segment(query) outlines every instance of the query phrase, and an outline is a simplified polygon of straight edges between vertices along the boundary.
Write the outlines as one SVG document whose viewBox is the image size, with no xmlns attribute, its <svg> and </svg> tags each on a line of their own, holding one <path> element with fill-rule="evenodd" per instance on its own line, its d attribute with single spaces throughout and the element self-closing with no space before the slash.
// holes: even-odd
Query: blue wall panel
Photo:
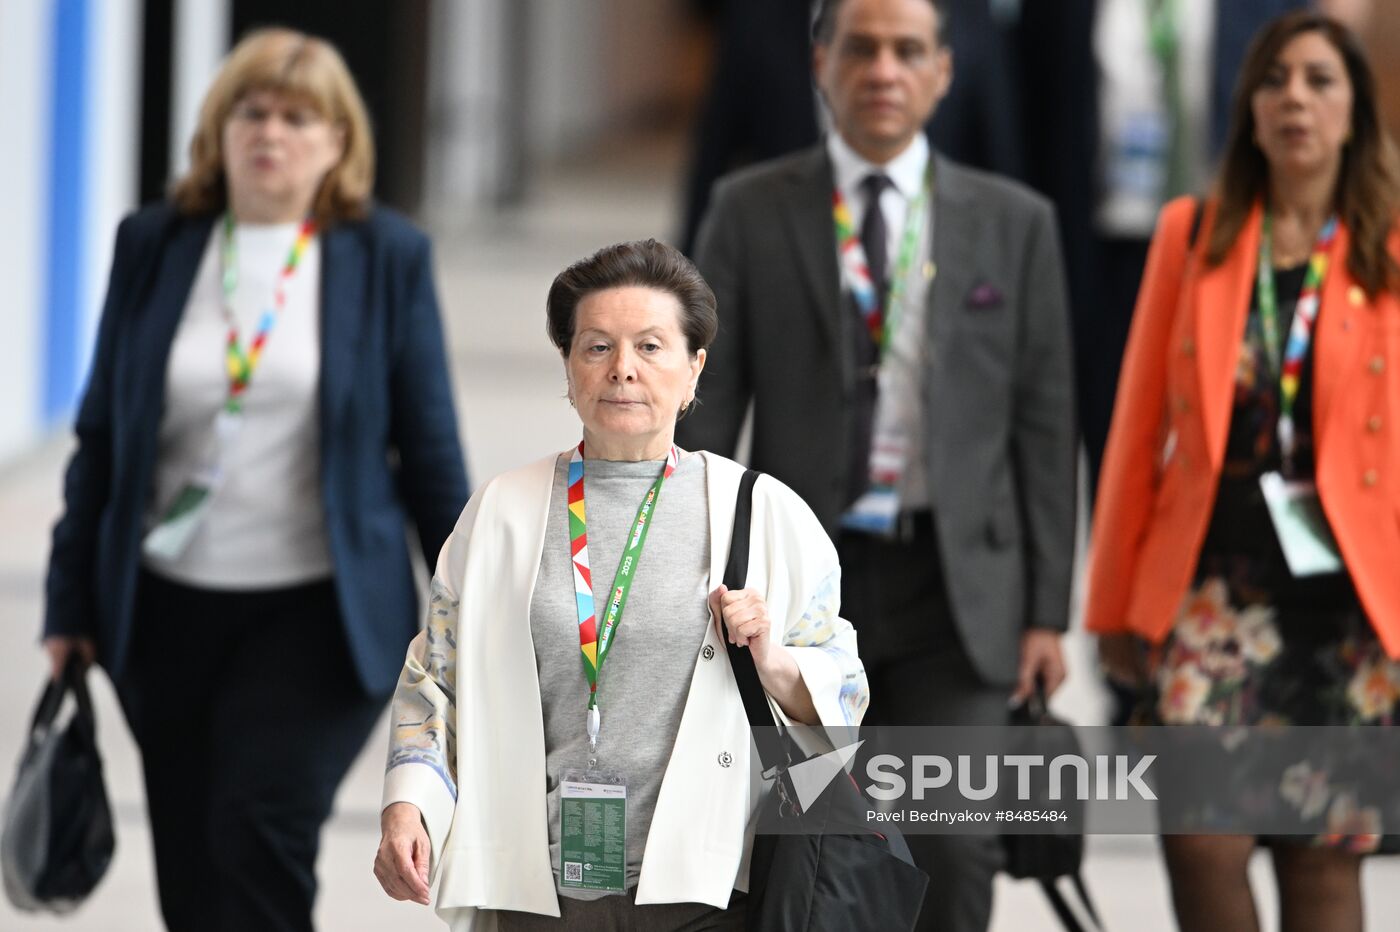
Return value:
<svg viewBox="0 0 1400 932">
<path fill-rule="evenodd" d="M 79 392 L 83 361 L 79 359 L 87 244 L 85 199 L 88 177 L 89 128 L 86 99 L 88 77 L 91 15 L 90 0 L 54 0 L 52 97 L 50 147 L 49 215 L 44 326 L 44 368 L 41 419 L 48 424 L 67 416 Z"/>
</svg>

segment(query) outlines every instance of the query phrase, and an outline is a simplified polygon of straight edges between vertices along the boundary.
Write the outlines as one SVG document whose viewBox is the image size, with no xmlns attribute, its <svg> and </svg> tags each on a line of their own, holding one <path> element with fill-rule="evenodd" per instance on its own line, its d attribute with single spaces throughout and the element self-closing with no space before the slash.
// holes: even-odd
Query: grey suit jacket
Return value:
<svg viewBox="0 0 1400 932">
<path fill-rule="evenodd" d="M 927 312 L 928 364 L 922 384 L 928 477 L 950 604 L 977 671 L 991 685 L 1014 682 L 1021 633 L 1030 626 L 1061 630 L 1067 626 L 1076 510 L 1076 451 L 1070 335 L 1056 224 L 1049 203 L 1018 184 L 960 166 L 935 154 L 933 279 Z M 802 495 L 834 537 L 844 507 L 856 375 L 850 327 L 857 326 L 854 307 L 842 296 L 831 207 L 833 176 L 824 145 L 734 174 L 718 183 L 698 241 L 696 261 L 717 296 L 721 326 L 700 383 L 700 406 L 677 427 L 681 446 L 732 455 L 751 402 L 754 416 L 751 465 L 780 479 Z"/>
</svg>

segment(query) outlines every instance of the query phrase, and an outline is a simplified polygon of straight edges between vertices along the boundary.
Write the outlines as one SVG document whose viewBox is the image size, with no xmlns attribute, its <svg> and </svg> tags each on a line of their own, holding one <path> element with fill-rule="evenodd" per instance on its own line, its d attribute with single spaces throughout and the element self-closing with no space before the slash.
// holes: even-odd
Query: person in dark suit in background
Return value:
<svg viewBox="0 0 1400 932">
<path fill-rule="evenodd" d="M 716 56 L 710 84 L 695 133 L 679 244 L 686 255 L 694 255 L 696 235 L 715 181 L 730 171 L 812 146 L 820 139 L 819 107 L 811 80 L 809 39 L 812 17 L 818 3 L 813 0 L 729 0 L 717 3 Z M 989 0 L 946 0 L 950 15 L 944 42 L 958 56 L 959 76 L 926 128 L 932 145 L 962 163 L 1021 178 L 1025 171 L 1014 31 L 993 16 Z"/>
<path fill-rule="evenodd" d="M 780 156 L 811 145 L 819 138 L 818 110 L 811 86 L 808 39 L 812 0 L 728 0 L 717 4 L 715 58 L 709 86 L 695 130 L 680 243 L 682 252 L 693 254 L 695 236 L 715 180 L 736 167 Z"/>
<path fill-rule="evenodd" d="M 1018 77 L 1021 67 L 1016 55 L 1014 18 L 994 12 L 995 0 L 944 0 L 947 15 L 945 43 L 954 56 L 957 79 L 952 82 L 926 127 L 929 141 L 936 150 L 956 162 L 1024 181 L 1033 154 L 1025 150 L 1022 120 L 1022 88 Z"/>
<path fill-rule="evenodd" d="M 1159 209 L 1173 196 L 1205 193 L 1214 162 L 1223 148 L 1235 79 L 1251 38 L 1262 24 L 1287 11 L 1307 6 L 1307 0 L 1021 0 L 1018 47 L 1026 106 L 1023 110 L 1028 182 L 1055 202 L 1061 227 L 1074 323 L 1079 415 L 1089 464 L 1090 493 L 1096 488 L 1122 358 L 1149 243 Z"/>
<path fill-rule="evenodd" d="M 169 200 L 129 215 L 120 225 L 90 378 L 76 421 L 78 445 L 66 472 L 64 514 L 54 529 L 43 636 L 56 677 L 75 652 L 106 667 L 141 752 L 163 918 L 171 930 L 311 929 L 319 832 L 340 783 L 393 689 L 405 646 L 417 632 L 417 589 L 403 529 L 411 521 L 430 566 L 469 496 L 426 238 L 400 217 L 371 203 L 374 154 L 364 104 L 339 54 L 325 41 L 281 29 L 254 32 L 232 50 L 206 97 L 191 148 L 191 167 Z"/>
<path fill-rule="evenodd" d="M 961 166 L 928 148 L 922 128 L 953 80 L 951 55 L 942 41 L 945 7 L 939 0 L 828 0 L 815 23 L 814 71 L 836 129 L 823 144 L 722 180 L 701 230 L 696 261 L 717 295 L 721 328 L 710 355 L 700 406 L 677 427 L 682 445 L 732 455 L 750 406 L 753 414 L 751 465 L 786 482 L 809 503 L 838 544 L 843 568 L 842 607 L 858 631 L 873 698 L 867 724 L 996 724 L 1008 721 L 1008 697 L 1025 698 L 1040 678 L 1052 692 L 1064 677 L 1059 635 L 1067 626 L 1075 518 L 1075 439 L 1070 338 L 1053 210 L 1042 198 L 1014 183 Z M 991 882 L 1001 860 L 996 837 L 909 836 L 916 860 L 932 877 L 921 929 L 985 929 L 990 918 Z"/>
</svg>

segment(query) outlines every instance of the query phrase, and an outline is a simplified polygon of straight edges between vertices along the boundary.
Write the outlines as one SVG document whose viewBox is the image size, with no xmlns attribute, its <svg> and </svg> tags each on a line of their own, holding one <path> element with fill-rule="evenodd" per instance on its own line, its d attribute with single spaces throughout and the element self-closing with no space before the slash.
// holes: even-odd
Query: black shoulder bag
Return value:
<svg viewBox="0 0 1400 932">
<path fill-rule="evenodd" d="M 1090 929 L 1102 929 L 1102 924 L 1081 872 L 1085 838 L 1077 830 L 1036 834 L 1004 834 L 1000 835 L 1005 860 L 1003 870 L 1014 878 L 1036 880 L 1066 932 L 1085 932 Z M 1040 754 L 1050 760 L 1061 754 L 1080 756 L 1082 751 L 1072 726 L 1049 714 L 1042 684 L 1037 683 L 1037 691 L 1012 712 L 1010 724 L 1014 726 L 1038 726 L 1033 746 L 1017 750 Z M 1033 797 L 1031 805 L 1046 809 L 1075 809 L 1073 824 L 1083 825 L 1084 803 Z M 1068 877 L 1078 900 L 1078 915 L 1057 884 L 1061 877 Z M 1044 792 L 1045 787 L 1037 787 L 1037 792 Z M 1080 919 L 1081 914 L 1089 924 Z"/>
<path fill-rule="evenodd" d="M 865 825 L 865 812 L 873 807 L 847 773 L 840 773 L 807 810 L 801 808 L 788 769 L 805 758 L 785 728 L 775 722 L 749 650 L 730 643 L 727 650 L 753 733 L 765 776 L 772 775 L 775 784 L 761 811 L 754 841 L 747 906 L 748 928 L 757 932 L 889 932 L 914 928 L 929 878 L 915 866 L 903 837 L 891 826 L 878 833 Z M 748 469 L 739 488 L 733 535 L 723 583 L 731 589 L 744 588 L 747 573 L 753 485 L 759 474 Z"/>
</svg>

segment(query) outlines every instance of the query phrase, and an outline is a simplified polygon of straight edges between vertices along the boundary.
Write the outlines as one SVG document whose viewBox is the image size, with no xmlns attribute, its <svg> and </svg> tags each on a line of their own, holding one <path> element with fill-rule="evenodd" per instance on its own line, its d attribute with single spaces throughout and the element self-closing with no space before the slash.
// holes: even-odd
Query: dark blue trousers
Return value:
<svg viewBox="0 0 1400 932">
<path fill-rule="evenodd" d="M 274 591 L 214 591 L 181 585 L 143 572 L 138 589 L 132 659 L 117 689 L 128 722 L 141 751 L 163 918 L 170 930 L 311 930 L 316 883 L 314 870 L 321 826 L 329 815 L 335 791 L 363 745 L 387 697 L 366 697 L 357 682 L 345 644 L 336 598 L 329 580 Z"/>
</svg>

